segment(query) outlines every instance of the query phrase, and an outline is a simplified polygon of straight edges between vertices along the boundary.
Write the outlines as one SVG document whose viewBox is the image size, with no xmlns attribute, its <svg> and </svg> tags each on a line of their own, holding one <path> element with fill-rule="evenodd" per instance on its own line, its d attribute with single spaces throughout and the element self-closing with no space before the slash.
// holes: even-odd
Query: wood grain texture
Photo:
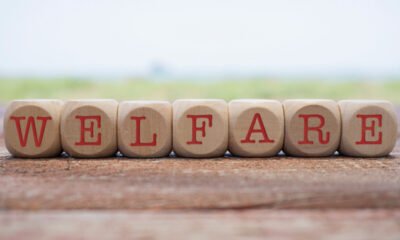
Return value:
<svg viewBox="0 0 400 240">
<path fill-rule="evenodd" d="M 44 240 L 53 239 L 172 239 L 176 240 L 187 239 L 282 239 L 299 240 L 322 239 L 351 239 L 374 240 L 379 239 L 398 240 L 400 235 L 400 210 L 330 210 L 326 211 L 294 210 L 247 210 L 243 211 L 165 211 L 161 212 L 153 211 L 57 211 L 27 212 L 12 211 L 0 213 L 0 224 L 3 228 L 0 232 L 0 239 L 14 240 L 27 238 Z"/>
<path fill-rule="evenodd" d="M 65 158 L 42 160 L 12 159 L 3 149 L 0 158 L 0 209 L 246 209 L 269 208 L 396 208 L 400 207 L 400 157 L 398 152 L 393 152 L 390 158 L 381 158 L 359 159 L 338 157 L 319 159 L 312 159 L 279 157 L 267 159 L 242 159 L 229 157 L 212 159 L 195 159 L 167 158 L 142 160 L 122 158 L 94 159 L 84 159 L 80 160 Z"/>
<path fill-rule="evenodd" d="M 30 238 L 43 240 L 50 239 L 184 239 L 263 239 L 267 238 L 299 240 L 320 239 L 397 239 L 400 234 L 400 147 L 395 148 L 390 157 L 365 159 L 340 157 L 319 159 L 290 158 L 254 159 L 223 158 L 204 160 L 173 158 L 138 160 L 123 158 L 112 158 L 96 160 L 74 160 L 67 158 L 32 160 L 12 159 L 4 147 L 4 140 L 0 139 L 0 239 L 14 240 Z"/>
</svg>

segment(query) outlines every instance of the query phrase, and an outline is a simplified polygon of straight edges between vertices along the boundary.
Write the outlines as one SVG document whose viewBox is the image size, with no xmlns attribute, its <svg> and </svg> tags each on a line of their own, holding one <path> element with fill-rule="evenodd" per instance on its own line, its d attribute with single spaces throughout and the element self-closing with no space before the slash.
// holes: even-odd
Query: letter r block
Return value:
<svg viewBox="0 0 400 240">
<path fill-rule="evenodd" d="M 345 100 L 339 101 L 339 105 L 342 117 L 342 134 L 339 152 L 342 154 L 355 157 L 380 157 L 388 155 L 393 149 L 396 143 L 397 131 L 397 121 L 394 107 L 389 101 L 359 100 Z"/>
<path fill-rule="evenodd" d="M 187 157 L 216 157 L 223 156 L 227 150 L 228 142 L 228 110 L 227 103 L 223 100 L 178 100 L 173 103 L 173 149 L 178 156 Z"/>
<path fill-rule="evenodd" d="M 341 134 L 341 119 L 338 105 L 335 101 L 329 100 L 316 100 L 310 99 L 308 100 L 287 100 L 283 102 L 285 117 L 285 129 L 284 152 L 289 155 L 301 157 L 321 157 L 333 155 L 338 148 Z"/>
<path fill-rule="evenodd" d="M 118 117 L 118 143 L 119 149 L 123 155 L 130 157 L 164 157 L 170 154 L 172 147 L 172 108 L 170 103 L 165 101 L 124 101 L 119 104 Z"/>
<path fill-rule="evenodd" d="M 284 136 L 284 117 L 282 104 L 279 101 L 273 100 L 242 99 L 244 100 L 234 100 L 229 103 L 229 151 L 234 155 L 244 157 L 267 157 L 276 155 L 282 148 Z"/>
<path fill-rule="evenodd" d="M 61 121 L 61 139 L 63 150 L 73 157 L 91 158 L 100 157 L 108 157 L 114 155 L 117 150 L 117 134 L 116 130 L 118 102 L 114 100 L 75 100 L 67 101 L 62 112 Z"/>
<path fill-rule="evenodd" d="M 63 101 L 55 100 L 38 100 L 16 100 L 10 103 L 6 111 L 4 119 L 4 127 L 5 145 L 9 152 L 15 157 L 33 158 L 48 157 L 53 157 L 57 156 L 61 153 L 60 130 L 60 117 Z"/>
</svg>

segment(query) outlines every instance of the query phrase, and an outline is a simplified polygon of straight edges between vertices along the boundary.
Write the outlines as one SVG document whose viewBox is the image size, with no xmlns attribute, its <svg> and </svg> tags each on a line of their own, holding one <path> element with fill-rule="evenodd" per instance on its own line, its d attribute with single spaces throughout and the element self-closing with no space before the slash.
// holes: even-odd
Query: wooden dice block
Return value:
<svg viewBox="0 0 400 240">
<path fill-rule="evenodd" d="M 95 158 L 98 157 L 108 157 L 114 155 L 117 150 L 117 133 L 116 129 L 118 102 L 114 100 L 105 100 L 75 100 L 67 101 L 62 112 L 61 123 L 61 139 L 63 148 L 70 156 L 75 157 Z"/>
<path fill-rule="evenodd" d="M 223 156 L 227 150 L 228 140 L 228 108 L 226 102 L 222 100 L 178 100 L 173 103 L 173 149 L 178 156 L 187 157 L 216 157 Z"/>
<path fill-rule="evenodd" d="M 397 121 L 394 107 L 389 101 L 355 100 L 345 100 L 339 101 L 339 105 L 342 118 L 342 134 L 339 152 L 345 155 L 357 157 L 379 157 L 388 155 L 393 149 L 396 143 L 397 129 Z"/>
<path fill-rule="evenodd" d="M 170 154 L 172 147 L 172 108 L 170 102 L 160 101 L 124 101 L 119 104 L 118 117 L 118 147 L 122 154 L 129 157 L 164 157 Z"/>
<path fill-rule="evenodd" d="M 272 100 L 250 100 L 234 100 L 229 103 L 229 151 L 234 155 L 245 157 L 263 157 L 274 156 L 282 149 L 284 136 L 284 116 L 282 104 L 278 101 Z"/>
<path fill-rule="evenodd" d="M 303 157 L 318 157 L 329 156 L 335 153 L 339 146 L 341 131 L 341 122 L 339 108 L 337 103 L 331 100 L 287 100 L 283 102 L 285 117 L 285 129 L 284 152 L 289 155 Z"/>
<path fill-rule="evenodd" d="M 6 147 L 11 154 L 16 157 L 33 158 L 58 156 L 61 152 L 60 131 L 60 117 L 63 101 L 55 100 L 17 100 L 10 103 L 6 111 L 4 119 L 4 134 Z"/>
</svg>

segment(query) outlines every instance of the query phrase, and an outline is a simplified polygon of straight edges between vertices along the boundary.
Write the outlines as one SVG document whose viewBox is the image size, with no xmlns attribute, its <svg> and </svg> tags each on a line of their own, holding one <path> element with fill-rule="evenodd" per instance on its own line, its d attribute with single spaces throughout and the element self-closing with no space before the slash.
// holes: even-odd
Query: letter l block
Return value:
<svg viewBox="0 0 400 240">
<path fill-rule="evenodd" d="M 170 154 L 172 147 L 172 108 L 170 103 L 165 101 L 124 101 L 119 104 L 118 117 L 118 143 L 119 149 L 123 155 L 130 157 L 164 157 Z"/>
</svg>

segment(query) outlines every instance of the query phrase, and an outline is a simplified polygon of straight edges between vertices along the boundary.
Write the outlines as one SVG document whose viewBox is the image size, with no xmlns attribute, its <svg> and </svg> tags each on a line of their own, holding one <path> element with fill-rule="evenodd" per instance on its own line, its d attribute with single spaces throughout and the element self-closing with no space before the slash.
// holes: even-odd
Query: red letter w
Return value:
<svg viewBox="0 0 400 240">
<path fill-rule="evenodd" d="M 53 119 L 50 117 L 39 117 L 41 116 L 36 117 L 37 120 L 42 122 L 39 134 L 39 137 L 38 135 L 35 120 L 33 116 L 28 117 L 26 126 L 24 134 L 22 134 L 21 124 L 21 120 L 25 120 L 27 118 L 23 116 L 21 117 L 11 116 L 10 119 L 15 121 L 17 131 L 19 139 L 20 145 L 24 148 L 27 144 L 28 137 L 31 126 L 33 131 L 33 136 L 34 142 L 36 147 L 40 147 L 43 139 L 44 133 L 46 127 L 47 121 Z"/>
</svg>

